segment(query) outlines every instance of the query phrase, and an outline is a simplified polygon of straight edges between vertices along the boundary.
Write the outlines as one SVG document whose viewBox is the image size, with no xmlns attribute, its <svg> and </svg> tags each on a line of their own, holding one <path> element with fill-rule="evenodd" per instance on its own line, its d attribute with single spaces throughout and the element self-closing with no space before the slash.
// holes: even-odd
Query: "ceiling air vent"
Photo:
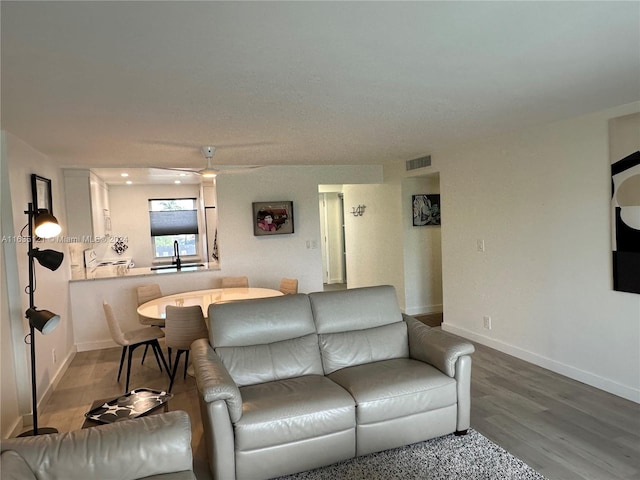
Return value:
<svg viewBox="0 0 640 480">
<path fill-rule="evenodd" d="M 429 166 L 431 166 L 431 155 L 426 156 L 422 157 L 411 160 L 406 161 L 406 171 L 414 170 L 417 169 Z"/>
</svg>

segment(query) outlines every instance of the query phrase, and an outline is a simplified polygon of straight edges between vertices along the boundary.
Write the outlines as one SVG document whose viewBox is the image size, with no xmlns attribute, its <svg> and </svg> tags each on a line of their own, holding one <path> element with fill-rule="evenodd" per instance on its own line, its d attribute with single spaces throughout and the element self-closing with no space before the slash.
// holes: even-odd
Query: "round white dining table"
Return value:
<svg viewBox="0 0 640 480">
<path fill-rule="evenodd" d="M 162 320 L 166 318 L 166 306 L 170 305 L 179 307 L 197 305 L 201 306 L 203 313 L 206 319 L 208 312 L 208 306 L 213 303 L 261 298 L 280 296 L 284 294 L 277 290 L 264 288 L 244 287 L 238 287 L 236 288 L 222 288 L 192 291 L 164 296 L 147 302 L 140 305 L 137 309 L 138 314 L 151 319 Z"/>
</svg>

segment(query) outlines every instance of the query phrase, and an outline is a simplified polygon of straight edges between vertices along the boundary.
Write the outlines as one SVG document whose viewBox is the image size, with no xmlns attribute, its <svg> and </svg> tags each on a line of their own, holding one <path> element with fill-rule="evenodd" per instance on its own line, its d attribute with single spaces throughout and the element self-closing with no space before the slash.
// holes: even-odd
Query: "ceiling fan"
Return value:
<svg viewBox="0 0 640 480">
<path fill-rule="evenodd" d="M 222 173 L 222 169 L 214 168 L 212 161 L 213 156 L 216 151 L 216 146 L 202 146 L 200 150 L 207 162 L 205 168 L 199 169 L 176 168 L 164 167 L 153 167 L 160 169 L 182 172 L 187 172 L 202 176 L 204 178 L 215 178 L 218 174 Z M 249 166 L 247 167 L 241 167 L 230 170 L 224 169 L 224 173 L 237 172 L 258 168 L 261 166 Z"/>
<path fill-rule="evenodd" d="M 217 177 L 218 171 L 213 168 L 212 163 L 212 158 L 216 150 L 214 146 L 203 146 L 201 149 L 202 152 L 207 161 L 207 166 L 203 169 L 197 171 L 195 172 L 205 178 L 212 178 Z"/>
</svg>

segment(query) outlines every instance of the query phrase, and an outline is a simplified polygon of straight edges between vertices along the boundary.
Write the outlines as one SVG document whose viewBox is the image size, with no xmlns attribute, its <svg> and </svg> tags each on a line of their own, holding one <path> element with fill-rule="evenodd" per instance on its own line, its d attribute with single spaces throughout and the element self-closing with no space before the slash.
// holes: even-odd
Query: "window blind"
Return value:
<svg viewBox="0 0 640 480">
<path fill-rule="evenodd" d="M 150 226 L 151 236 L 161 236 L 187 234 L 198 234 L 197 210 L 173 210 L 171 211 L 150 211 Z"/>
</svg>

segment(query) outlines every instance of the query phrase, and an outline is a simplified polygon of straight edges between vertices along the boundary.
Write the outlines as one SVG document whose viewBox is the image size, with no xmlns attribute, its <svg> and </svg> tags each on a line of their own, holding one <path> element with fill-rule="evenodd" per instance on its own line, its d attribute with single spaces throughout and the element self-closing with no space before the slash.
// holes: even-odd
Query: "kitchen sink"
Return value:
<svg viewBox="0 0 640 480">
<path fill-rule="evenodd" d="M 149 269 L 153 271 L 158 270 L 168 270 L 170 269 L 177 270 L 177 266 L 172 264 L 173 265 L 165 265 L 153 266 Z M 193 267 L 198 267 L 205 266 L 205 264 L 201 263 L 184 263 L 181 265 L 181 269 L 183 269 Z"/>
</svg>

